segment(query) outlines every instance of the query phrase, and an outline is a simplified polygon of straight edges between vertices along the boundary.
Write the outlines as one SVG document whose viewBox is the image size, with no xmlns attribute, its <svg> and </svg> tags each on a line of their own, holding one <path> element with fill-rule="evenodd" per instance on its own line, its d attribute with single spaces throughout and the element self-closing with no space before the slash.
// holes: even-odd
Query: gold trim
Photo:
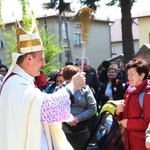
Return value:
<svg viewBox="0 0 150 150">
<path fill-rule="evenodd" d="M 26 150 L 27 140 L 28 135 L 28 131 L 29 121 L 31 108 L 36 97 L 34 97 L 30 104 L 29 111 L 28 109 L 28 114 L 26 126 L 26 132 L 24 146 L 24 150 Z"/>
</svg>

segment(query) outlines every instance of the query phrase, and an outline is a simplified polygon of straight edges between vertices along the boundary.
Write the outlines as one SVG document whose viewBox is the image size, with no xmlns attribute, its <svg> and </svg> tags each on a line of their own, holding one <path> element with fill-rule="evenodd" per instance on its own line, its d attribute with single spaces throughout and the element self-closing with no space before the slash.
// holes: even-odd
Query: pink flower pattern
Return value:
<svg viewBox="0 0 150 150">
<path fill-rule="evenodd" d="M 71 101 L 70 103 L 69 94 L 65 91 L 67 90 L 61 89 L 63 90 L 59 90 L 59 91 L 52 94 L 46 94 L 46 95 L 43 102 L 41 110 L 41 122 L 43 123 L 47 123 L 49 124 L 57 122 L 62 122 L 69 118 L 70 114 L 70 107 Z"/>
</svg>

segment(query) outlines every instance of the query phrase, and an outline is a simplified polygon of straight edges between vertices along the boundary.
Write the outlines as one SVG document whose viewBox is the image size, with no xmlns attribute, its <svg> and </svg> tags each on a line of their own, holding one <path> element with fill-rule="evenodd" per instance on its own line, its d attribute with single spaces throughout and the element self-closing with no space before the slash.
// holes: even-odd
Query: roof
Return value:
<svg viewBox="0 0 150 150">
<path fill-rule="evenodd" d="M 150 66 L 150 58 L 149 60 L 150 52 L 150 44 L 146 43 L 144 43 L 140 49 L 135 55 L 135 57 L 144 59 Z"/>
<path fill-rule="evenodd" d="M 108 61 L 112 64 L 116 64 L 117 62 L 117 64 L 122 61 L 123 61 L 124 57 L 124 54 L 120 54 L 113 57 L 106 60 Z"/>
<path fill-rule="evenodd" d="M 122 40 L 122 34 L 121 23 L 121 19 L 116 19 L 118 20 L 114 20 L 114 22 L 111 26 L 110 29 L 111 27 L 111 42 L 121 42 Z M 139 38 L 138 22 L 138 19 L 137 18 L 133 18 L 132 23 L 133 21 L 132 26 L 133 41 L 134 40 L 138 40 Z"/>
<path fill-rule="evenodd" d="M 51 17 L 58 16 L 59 12 L 58 10 L 51 9 L 45 10 L 44 8 L 41 12 L 40 10 L 39 13 L 34 14 L 37 19 L 42 18 L 46 18 L 44 17 L 48 18 Z M 95 14 L 94 19 L 96 21 L 98 21 L 111 23 L 113 22 L 107 19 L 101 18 L 96 15 Z M 78 13 L 76 12 L 65 12 L 65 16 L 68 17 L 73 17 Z M 7 24 L 15 22 L 16 18 L 12 17 L 12 18 L 9 19 L 11 20 L 6 20 L 5 23 Z M 22 20 L 20 17 L 18 20 Z"/>
<path fill-rule="evenodd" d="M 150 10 L 146 10 L 144 11 L 140 11 L 135 14 L 132 15 L 132 18 L 137 18 L 150 17 Z"/>
</svg>

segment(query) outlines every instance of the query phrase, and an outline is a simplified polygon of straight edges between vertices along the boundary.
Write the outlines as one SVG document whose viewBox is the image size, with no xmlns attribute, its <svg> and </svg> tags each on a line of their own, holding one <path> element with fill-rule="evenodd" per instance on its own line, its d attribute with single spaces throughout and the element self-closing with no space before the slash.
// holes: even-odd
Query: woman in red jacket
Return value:
<svg viewBox="0 0 150 150">
<path fill-rule="evenodd" d="M 149 69 L 148 64 L 143 60 L 139 58 L 134 58 L 133 60 L 129 61 L 129 62 L 126 66 L 128 78 L 130 84 L 128 87 L 124 96 L 124 100 L 121 104 L 117 105 L 115 112 L 114 117 L 116 120 L 120 121 L 120 123 L 124 128 L 124 138 L 125 150 L 146 150 L 145 143 L 145 132 L 148 126 L 150 119 L 150 81 L 148 80 L 147 80 Z M 141 107 L 139 103 L 139 96 L 141 92 L 146 91 L 145 92 L 143 100 L 143 106 Z"/>
</svg>

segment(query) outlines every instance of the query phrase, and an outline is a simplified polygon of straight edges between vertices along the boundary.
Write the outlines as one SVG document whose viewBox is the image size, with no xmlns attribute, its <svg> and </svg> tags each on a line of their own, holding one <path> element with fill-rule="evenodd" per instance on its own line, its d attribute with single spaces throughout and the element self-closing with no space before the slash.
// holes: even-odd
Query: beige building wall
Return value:
<svg viewBox="0 0 150 150">
<path fill-rule="evenodd" d="M 85 58 L 86 56 L 89 60 L 91 66 L 92 65 L 96 70 L 97 68 L 103 60 L 109 59 L 111 56 L 111 49 L 110 34 L 110 30 L 109 21 L 99 20 L 94 20 L 92 24 L 89 31 L 88 37 L 88 41 L 86 47 Z M 74 33 L 81 33 L 81 28 L 75 28 L 76 21 L 71 20 L 71 18 L 67 18 L 69 33 L 69 35 L 71 50 L 73 61 L 77 60 L 76 59 L 81 57 L 82 45 L 77 46 L 75 45 L 74 44 Z M 46 27 L 49 34 L 54 34 L 58 36 L 59 36 L 59 25 L 58 16 L 49 16 L 45 17 L 41 17 L 37 19 L 39 23 L 38 26 L 39 29 L 43 28 L 46 21 Z M 0 58 L 4 64 L 6 63 L 5 52 L 5 43 L 4 45 L 4 49 L 0 50 Z M 5 32 L 9 32 L 11 30 L 11 26 L 15 24 L 9 23 L 11 24 L 6 24 L 6 28 Z M 62 65 L 64 65 L 67 60 L 66 56 L 65 58 L 65 53 L 63 53 L 62 56 Z M 62 40 L 63 44 L 63 47 L 67 47 L 67 45 L 66 40 Z M 4 35 L 0 35 L 0 39 L 4 39 Z M 59 57 L 58 55 L 58 59 L 59 61 Z M 15 35 L 14 38 L 16 38 Z"/>
<path fill-rule="evenodd" d="M 138 24 L 139 26 L 138 25 L 139 29 L 139 43 L 140 47 L 145 43 L 150 43 L 150 16 L 146 16 L 148 17 L 139 17 L 138 20 Z"/>
</svg>

